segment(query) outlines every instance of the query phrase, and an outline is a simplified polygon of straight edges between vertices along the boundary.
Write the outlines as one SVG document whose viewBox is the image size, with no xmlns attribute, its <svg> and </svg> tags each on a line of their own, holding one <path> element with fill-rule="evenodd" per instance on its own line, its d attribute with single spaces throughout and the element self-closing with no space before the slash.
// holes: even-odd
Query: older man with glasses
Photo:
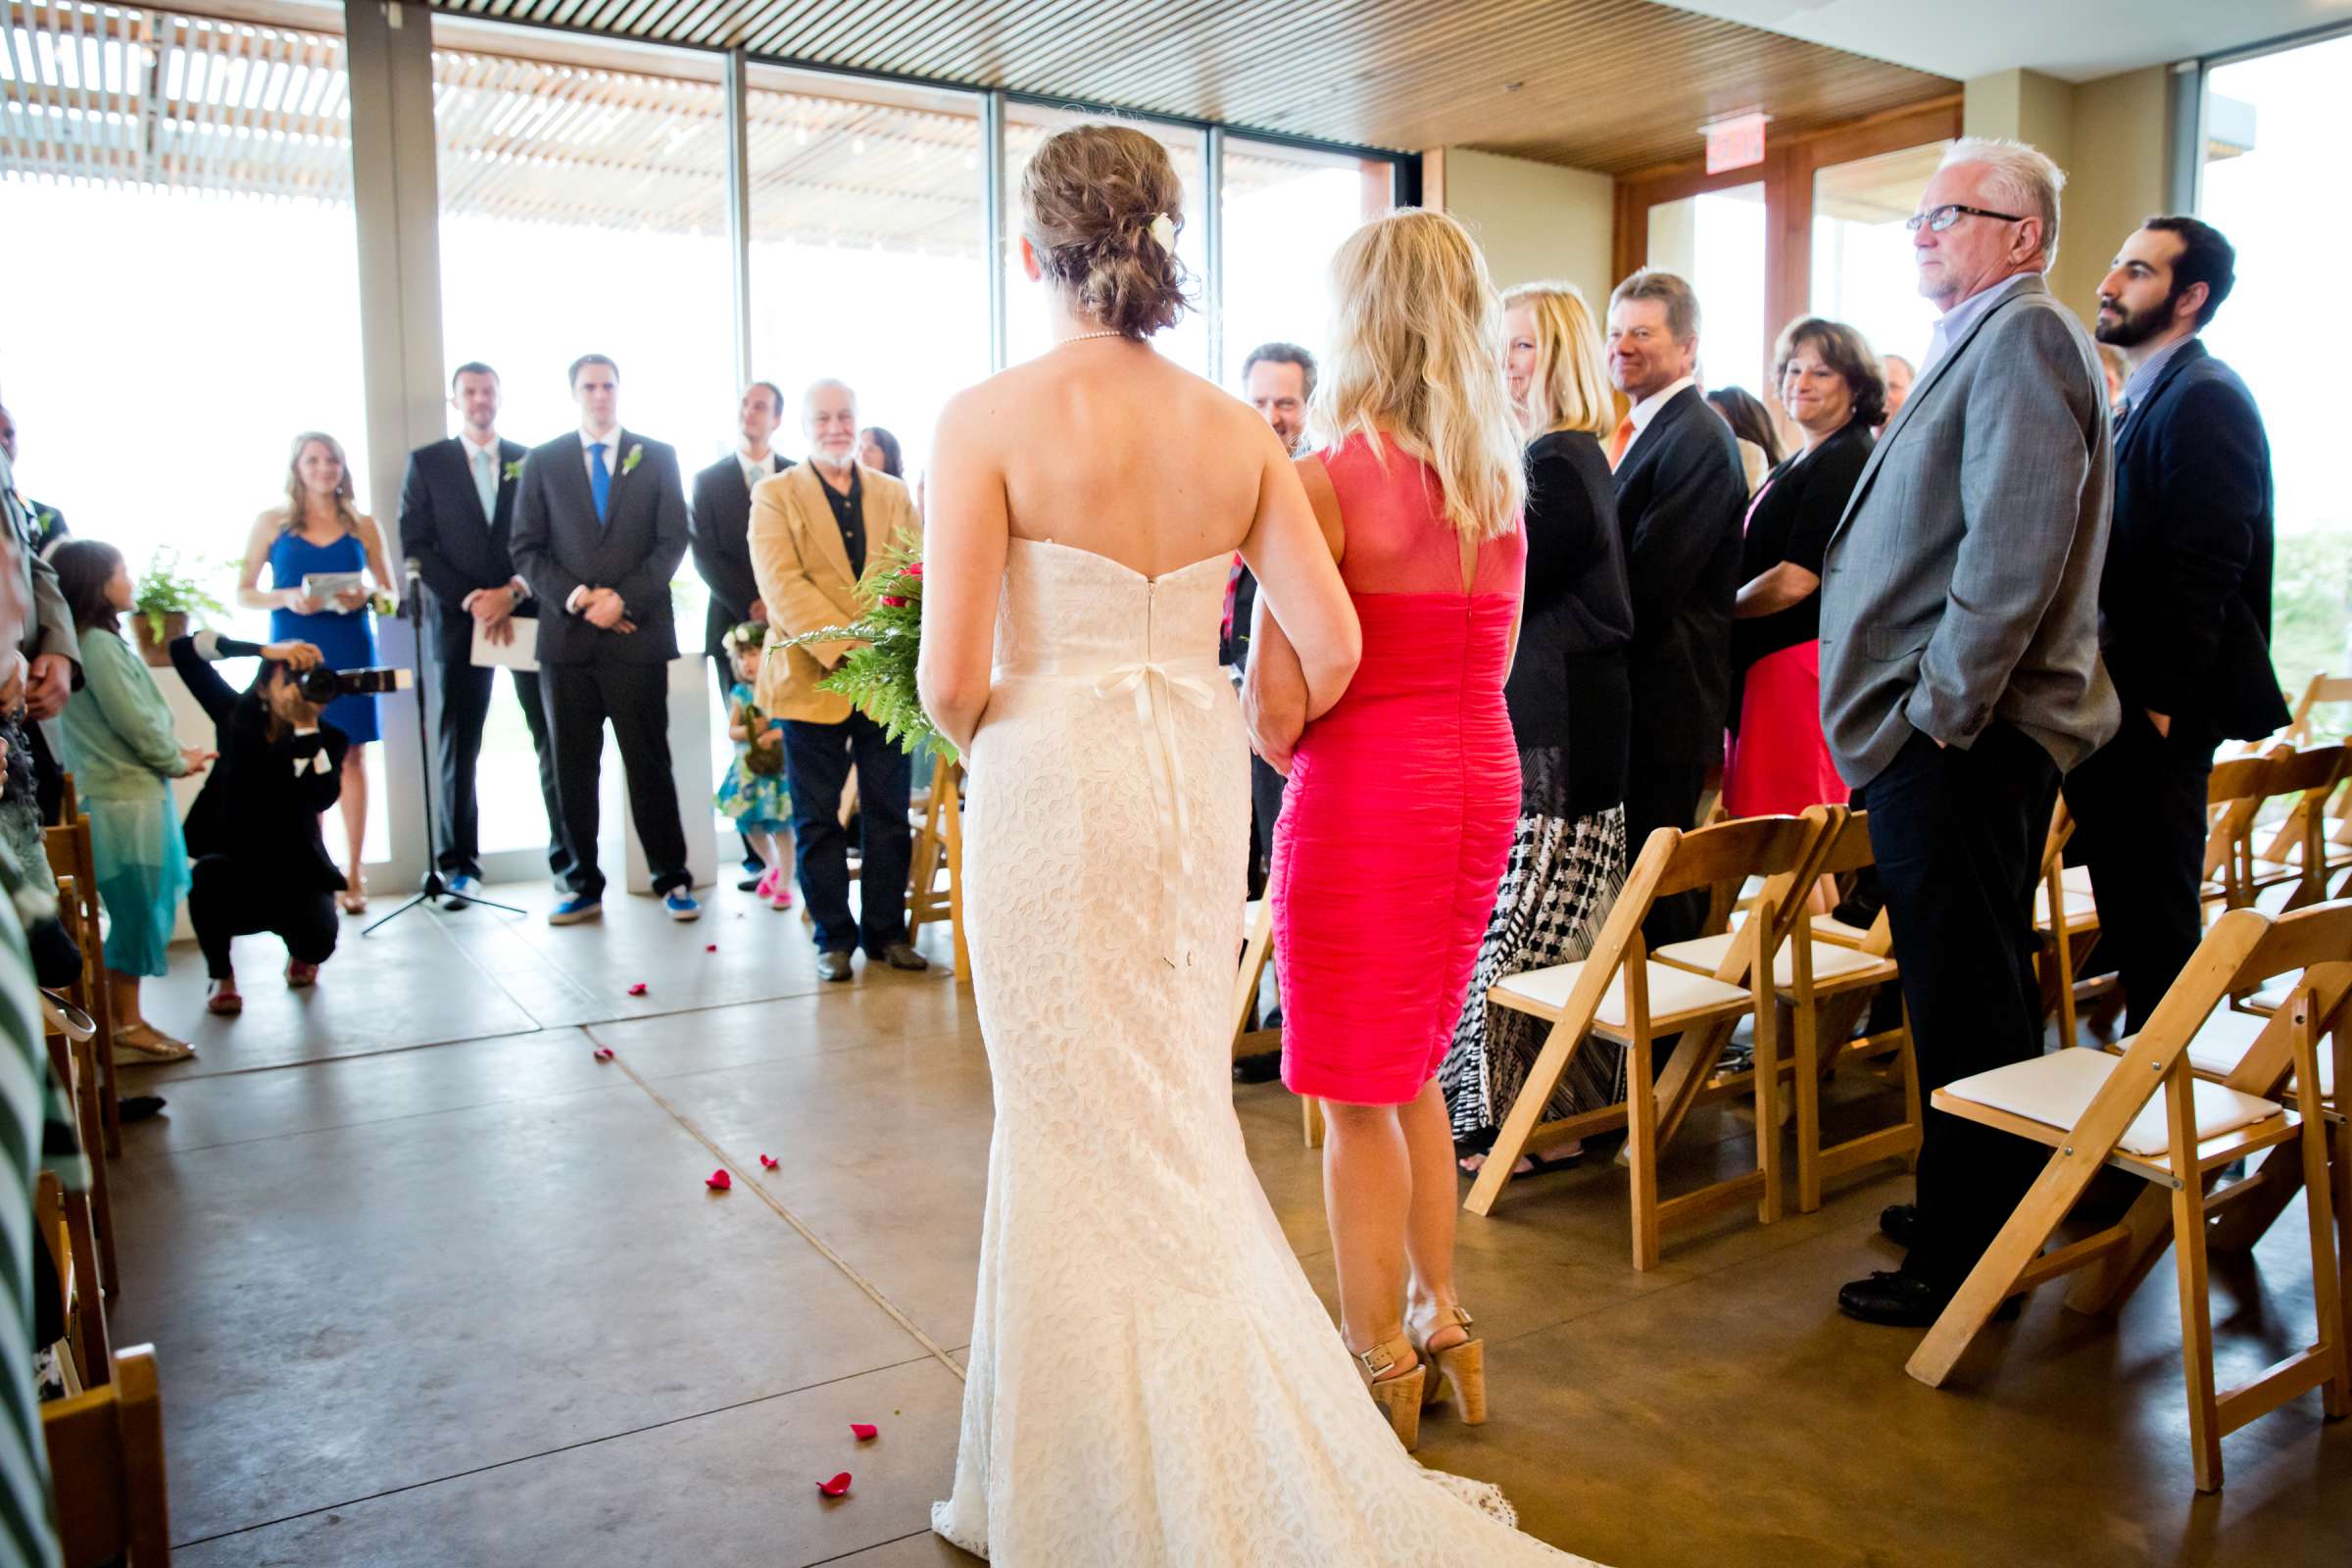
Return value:
<svg viewBox="0 0 2352 1568">
<path fill-rule="evenodd" d="M 1835 762 L 1868 812 L 1924 1090 L 2039 1054 L 2042 1040 L 2032 916 L 2039 856 L 2061 777 L 2116 732 L 2120 709 L 2097 649 L 2097 596 L 2110 514 L 2112 443 L 2104 390 L 2092 341 L 2042 281 L 2057 252 L 2061 172 L 2042 154 L 2020 143 L 1968 138 L 1949 149 L 1910 221 L 1921 291 L 1942 311 L 1913 389 L 1867 463 L 1824 560 L 1820 637 L 1823 722 Z M 1902 1266 L 1842 1287 L 1840 1308 L 1862 1320 L 1912 1327 L 1932 1323 L 2024 1195 L 2040 1163 L 2037 1149 L 1931 1110 L 1913 1204 L 1888 1208 L 1881 1226 L 1908 1250 Z"/>
</svg>

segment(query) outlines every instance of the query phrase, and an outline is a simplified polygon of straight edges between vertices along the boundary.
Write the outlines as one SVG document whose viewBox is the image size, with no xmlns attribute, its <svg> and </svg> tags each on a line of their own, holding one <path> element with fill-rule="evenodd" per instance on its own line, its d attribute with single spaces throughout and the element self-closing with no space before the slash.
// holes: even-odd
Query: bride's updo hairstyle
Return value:
<svg viewBox="0 0 2352 1568">
<path fill-rule="evenodd" d="M 1329 351 L 1311 407 L 1314 424 L 1334 445 L 1360 432 L 1379 453 L 1379 433 L 1432 467 L 1442 488 L 1446 517 L 1465 538 L 1482 541 L 1513 530 L 1526 495 L 1522 437 L 1511 409 L 1500 352 L 1502 312 L 1482 255 L 1461 224 L 1442 213 L 1406 208 L 1365 223 L 1346 241 L 1331 264 L 1335 307 Z"/>
<path fill-rule="evenodd" d="M 1182 221 L 1180 181 L 1164 148 L 1152 137 L 1127 125 L 1093 123 L 1062 130 L 1048 138 L 1029 161 L 1020 181 L 1024 231 L 1045 273 L 1069 294 L 1076 311 L 1138 342 L 1175 323 L 1191 303 L 1185 290 L 1186 274 L 1175 254 L 1176 232 Z"/>
</svg>

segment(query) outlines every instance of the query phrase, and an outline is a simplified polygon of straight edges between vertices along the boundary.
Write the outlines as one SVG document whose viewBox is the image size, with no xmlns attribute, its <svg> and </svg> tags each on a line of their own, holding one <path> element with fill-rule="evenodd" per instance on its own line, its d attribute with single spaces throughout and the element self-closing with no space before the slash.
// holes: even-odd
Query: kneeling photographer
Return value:
<svg viewBox="0 0 2352 1568">
<path fill-rule="evenodd" d="M 308 987 L 336 946 L 338 922 L 333 898 L 348 886 L 323 843 L 318 818 L 338 800 L 348 737 L 320 715 L 338 696 L 394 689 L 405 670 L 325 670 L 318 648 L 301 641 L 259 645 L 205 631 L 175 639 L 169 648 L 173 667 L 216 726 L 218 759 L 185 820 L 185 840 L 193 864 L 187 907 L 211 976 L 208 1011 L 233 1017 L 243 1007 L 229 957 L 233 936 L 270 932 L 283 939 L 289 955 L 284 977 L 289 987 Z M 251 687 L 238 693 L 211 666 L 213 660 L 248 657 L 265 661 Z"/>
</svg>

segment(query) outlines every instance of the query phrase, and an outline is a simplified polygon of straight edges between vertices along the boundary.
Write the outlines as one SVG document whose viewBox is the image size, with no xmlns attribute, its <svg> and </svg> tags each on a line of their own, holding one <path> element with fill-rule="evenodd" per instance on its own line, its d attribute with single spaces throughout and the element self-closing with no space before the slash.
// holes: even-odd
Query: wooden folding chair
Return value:
<svg viewBox="0 0 2352 1568">
<path fill-rule="evenodd" d="M 1753 1092 L 1758 1132 L 1756 1170 L 1662 1201 L 1658 1196 L 1658 1155 L 1690 1107 L 1703 1097 L 1739 1017 L 1754 1015 L 1758 1063 L 1778 1063 L 1778 1011 L 1770 986 L 1751 991 L 1748 976 L 1767 975 L 1804 901 L 1759 897 L 1712 974 L 1651 956 L 1640 928 L 1656 899 L 1759 877 L 1807 884 L 1827 827 L 1827 808 L 1817 808 L 1804 815 L 1738 819 L 1694 830 L 1657 829 L 1642 850 L 1588 958 L 1504 978 L 1487 992 L 1488 1003 L 1544 1019 L 1552 1026 L 1464 1202 L 1471 1213 L 1490 1214 L 1517 1161 L 1540 1137 L 1579 1136 L 1620 1126 L 1628 1128 L 1634 1266 L 1644 1270 L 1657 1266 L 1664 1226 L 1753 1197 L 1763 1224 L 1779 1219 L 1782 1207 L 1778 1070 L 1729 1076 L 1719 1087 L 1733 1094 L 1743 1081 Z M 1627 1050 L 1627 1102 L 1542 1126 L 1538 1119 L 1576 1052 L 1594 1034 Z M 1673 1034 L 1681 1037 L 1666 1069 L 1652 1080 L 1652 1041 Z"/>
<path fill-rule="evenodd" d="M 77 878 L 59 878 L 60 921 L 84 954 L 83 977 L 65 998 L 42 992 L 47 1040 L 54 1067 L 74 1108 L 77 1135 L 89 1163 L 92 1184 L 87 1195 L 76 1195 L 76 1201 L 87 1201 L 97 1242 L 99 1264 L 95 1277 L 104 1296 L 111 1300 L 120 1291 L 108 1163 L 100 1152 L 103 1126 L 99 1062 L 110 1054 L 112 1047 L 86 1004 L 93 959 L 100 938 L 95 925 L 83 926 L 78 916 Z"/>
<path fill-rule="evenodd" d="M 170 1562 L 168 1496 L 158 1373 L 152 1346 L 127 1348 L 113 1360 L 113 1374 L 104 1387 L 41 1407 L 52 1482 L 53 1501 L 65 1568 L 91 1568 L 117 1562 L 131 1568 L 160 1568 Z"/>
<path fill-rule="evenodd" d="M 1793 1070 L 1797 1139 L 1797 1206 L 1801 1213 L 1819 1209 L 1823 1179 L 1884 1158 L 1908 1158 L 1916 1152 L 1923 1136 L 1918 1080 L 1907 1024 L 1858 1042 L 1844 1039 L 1864 1010 L 1870 993 L 1900 978 L 1884 911 L 1870 932 L 1856 932 L 1826 916 L 1806 918 L 1806 904 L 1819 877 L 1850 875 L 1876 862 L 1865 814 L 1835 805 L 1822 808 L 1822 838 L 1803 878 L 1788 873 L 1769 882 L 1764 897 L 1788 927 L 1773 963 L 1773 994 L 1791 1013 L 1795 1050 L 1791 1063 L 1765 1060 L 1760 1040 L 1755 1072 Z M 1839 1064 L 1894 1054 L 1907 1100 L 1903 1122 L 1824 1148 L 1821 1142 L 1820 1100 L 1822 1080 Z M 1660 947 L 1656 958 L 1703 973 L 1715 974 L 1744 933 L 1743 929 Z"/>
<path fill-rule="evenodd" d="M 969 984 L 970 969 L 963 915 L 961 869 L 962 842 L 960 765 L 941 760 L 935 764 L 932 782 L 919 808 L 910 859 L 906 921 L 910 942 L 923 924 L 945 918 L 950 922 L 955 971 L 958 984 Z M 946 887 L 939 886 L 944 873 Z"/>
<path fill-rule="evenodd" d="M 100 944 L 100 897 L 97 886 L 90 818 L 78 811 L 71 773 L 65 779 L 61 825 L 43 829 L 44 845 L 54 878 L 74 878 L 78 893 L 74 902 L 84 935 L 75 935 L 83 953 L 83 994 L 76 999 L 97 1024 L 98 1092 L 104 1133 L 103 1146 L 106 1155 L 119 1158 L 122 1152 L 118 1087 L 112 1055 L 113 1024 L 109 976 Z M 94 1142 L 88 1146 L 94 1153 L 101 1145 Z"/>
<path fill-rule="evenodd" d="M 2282 743 L 2290 747 L 2309 747 L 2315 738 L 2314 709 L 2326 705 L 2352 704 L 2352 677 L 2336 677 L 2322 671 L 2313 675 L 2301 695 L 2292 706 L 2288 723 L 2272 741 L 2253 743 L 2266 753 L 2274 745 Z"/>
<path fill-rule="evenodd" d="M 111 1334 L 102 1292 L 97 1288 L 98 1262 L 93 1241 L 87 1194 L 67 1192 L 54 1174 L 43 1170 L 35 1180 L 33 1210 L 40 1245 L 48 1247 L 55 1274 L 74 1390 L 101 1386 L 113 1374 L 109 1351 Z"/>
<path fill-rule="evenodd" d="M 2258 811 L 2270 795 L 2270 781 L 2278 762 L 2274 754 L 2216 761 L 2208 785 L 2208 830 L 2201 899 L 2209 914 L 2253 905 L 2258 858 L 2253 844 Z"/>
<path fill-rule="evenodd" d="M 2294 803 L 2252 865 L 2251 885 L 2258 895 L 2271 887 L 2293 883 L 2296 889 L 2282 907 L 2289 910 L 2325 901 L 2327 873 L 2337 861 L 2330 854 L 2327 806 L 2345 776 L 2348 744 L 2334 744 L 2277 754 L 2266 786 L 2271 797 L 2296 795 Z"/>
<path fill-rule="evenodd" d="M 1279 1047 L 1279 1032 L 1251 1028 L 1264 972 L 1271 960 L 1273 920 L 1270 897 L 1248 903 L 1244 912 L 1244 933 L 1231 1006 L 1233 1020 L 1232 1049 L 1235 1057 Z M 1317 1099 L 1301 1096 L 1301 1135 L 1306 1148 L 1319 1148 L 1323 1134 L 1323 1118 Z"/>
<path fill-rule="evenodd" d="M 2231 910 L 2217 921 L 2137 1038 L 2121 1056 L 2076 1047 L 1964 1078 L 1935 1092 L 1934 1108 L 2050 1146 L 2056 1152 L 1906 1366 L 1913 1378 L 1938 1387 L 2004 1300 L 2065 1273 L 2097 1263 L 2106 1276 L 2081 1290 L 2093 1297 L 2129 1290 L 2137 1238 L 2130 1219 L 2044 1254 L 2042 1250 L 2101 1168 L 2122 1170 L 2159 1189 L 2132 1210 L 2144 1220 L 2160 1200 L 2169 1210 L 2180 1307 L 2192 1461 L 2199 1492 L 2222 1485 L 2221 1437 L 2317 1387 L 2331 1419 L 2352 1412 L 2352 1367 L 2348 1367 L 2324 1118 L 2307 1118 L 2253 1090 L 2276 1079 L 2274 1053 L 2252 1052 L 2224 1084 L 2204 1081 L 2190 1067 L 2190 1043 L 2230 993 L 2290 970 L 2343 964 L 2352 950 L 2352 904 L 2334 904 L 2271 918 L 2254 909 Z M 2216 1393 L 2207 1265 L 2208 1178 L 2235 1160 L 2295 1143 L 2308 1210 L 2316 1342 L 2235 1389 Z M 2289 1028 L 2276 1039 L 2297 1084 L 2319 1084 L 2320 996 L 2307 980 L 2288 1002 Z M 2338 1079 L 2347 1071 L 2345 1034 L 2337 1030 L 2333 1049 Z"/>
<path fill-rule="evenodd" d="M 2062 857 L 2076 827 L 2064 798 L 2055 805 L 2042 856 L 2034 912 L 2034 932 L 2041 945 L 2038 967 L 2041 982 L 2043 1018 L 2055 1009 L 2059 1017 L 2061 1043 L 2071 1046 L 2078 1041 L 2079 971 L 2099 939 L 2100 926 L 2087 867 L 2066 868 Z"/>
</svg>

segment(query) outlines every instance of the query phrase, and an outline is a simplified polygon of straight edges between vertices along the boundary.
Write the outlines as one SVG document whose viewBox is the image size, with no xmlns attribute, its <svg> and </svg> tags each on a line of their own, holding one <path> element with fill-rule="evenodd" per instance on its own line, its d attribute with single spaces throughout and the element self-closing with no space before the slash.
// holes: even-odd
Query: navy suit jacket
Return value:
<svg viewBox="0 0 2352 1568">
<path fill-rule="evenodd" d="M 485 519 L 470 468 L 469 448 L 456 436 L 413 451 L 402 491 L 399 536 L 406 557 L 416 561 L 434 612 L 430 631 L 443 662 L 464 664 L 470 661 L 474 621 L 462 603 L 475 589 L 508 586 L 517 572 L 510 551 L 519 480 L 506 475 L 527 453 L 521 444 L 502 439 L 498 445 L 499 479 L 495 514 Z M 517 617 L 537 614 L 536 601 L 526 600 L 516 607 Z"/>
<path fill-rule="evenodd" d="M 726 658 L 725 636 L 733 627 L 749 618 L 751 605 L 760 597 L 751 560 L 748 532 L 752 500 L 737 454 L 731 453 L 695 474 L 689 510 L 689 527 L 692 553 L 698 571 L 710 592 L 706 626 L 706 653 L 724 662 Z M 794 466 L 793 460 L 771 453 L 768 471 L 778 473 Z"/>
<path fill-rule="evenodd" d="M 675 449 L 623 428 L 617 432 L 607 516 L 597 517 L 579 433 L 572 430 L 534 449 L 525 457 L 511 549 L 514 562 L 542 607 L 537 653 L 539 663 L 661 663 L 678 656 L 669 583 L 687 551 L 689 528 Z M 635 632 L 600 629 L 564 606 L 582 585 L 616 590 Z"/>
<path fill-rule="evenodd" d="M 2274 530 L 2273 475 L 2267 437 L 2258 409 L 2239 376 L 2193 338 L 2177 351 L 2118 429 L 2114 513 L 2099 596 L 2101 653 L 2124 703 L 2170 715 L 2177 733 L 2198 743 L 2266 737 L 2289 719 L 2270 655 Z"/>
<path fill-rule="evenodd" d="M 1738 590 L 1747 487 L 1735 434 L 1693 384 L 1666 401 L 1631 447 L 1614 475 L 1616 509 L 1633 610 L 1633 634 L 1627 655 L 1632 696 L 1632 756 L 1636 764 L 1695 765 L 1720 761 L 1730 698 L 1732 610 Z"/>
</svg>

